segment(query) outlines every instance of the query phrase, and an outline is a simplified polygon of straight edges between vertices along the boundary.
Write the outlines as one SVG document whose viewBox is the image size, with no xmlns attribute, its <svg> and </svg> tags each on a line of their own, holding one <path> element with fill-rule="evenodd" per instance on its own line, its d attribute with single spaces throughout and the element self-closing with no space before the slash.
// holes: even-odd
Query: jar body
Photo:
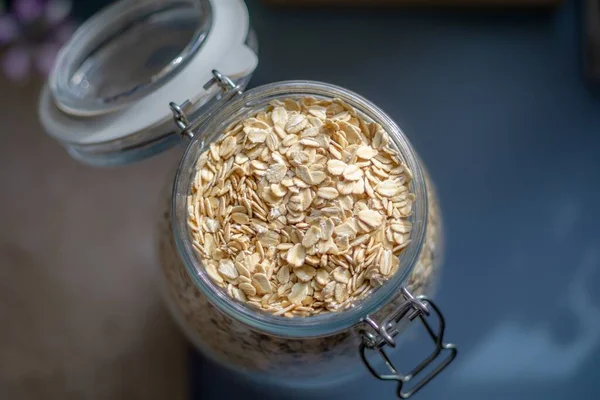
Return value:
<svg viewBox="0 0 600 400">
<path fill-rule="evenodd" d="M 414 295 L 432 296 L 443 252 L 441 217 L 436 193 L 423 164 L 403 133 L 388 116 L 367 100 L 345 89 L 317 82 L 291 81 L 262 86 L 218 106 L 208 119 L 200 125 L 180 164 L 173 189 L 166 197 L 159 230 L 159 253 L 167 302 L 186 335 L 199 350 L 224 365 L 255 379 L 285 386 L 316 386 L 342 380 L 364 370 L 359 349 L 366 333 L 372 333 L 372 328 L 363 322 L 366 317 L 371 321 L 382 321 L 406 301 L 401 288 L 406 288 Z M 413 176 L 408 185 L 415 198 L 410 219 L 412 226 L 409 245 L 399 254 L 400 268 L 384 284 L 342 310 L 314 316 L 289 318 L 269 315 L 231 298 L 225 291 L 214 285 L 191 243 L 188 216 L 188 201 L 198 158 L 230 126 L 265 109 L 273 102 L 303 97 L 341 101 L 366 120 L 378 123 L 389 134 L 390 146 L 396 149 Z M 397 329 L 400 333 L 409 324 L 402 321 Z"/>
<path fill-rule="evenodd" d="M 177 250 L 172 227 L 171 200 L 171 191 L 165 194 L 164 211 L 159 222 L 158 247 L 166 300 L 172 314 L 188 338 L 197 349 L 214 360 L 248 377 L 277 385 L 296 386 L 317 386 L 347 379 L 364 370 L 359 354 L 359 346 L 362 339 L 363 323 L 341 332 L 323 337 L 301 339 L 277 337 L 260 332 L 237 320 L 226 315 L 213 305 L 192 280 Z M 432 296 L 439 275 L 443 253 L 443 235 L 441 215 L 435 188 L 426 174 L 428 213 L 424 243 L 418 256 L 417 262 L 406 283 L 406 288 L 415 295 Z M 382 318 L 405 299 L 398 293 L 373 317 Z"/>
</svg>

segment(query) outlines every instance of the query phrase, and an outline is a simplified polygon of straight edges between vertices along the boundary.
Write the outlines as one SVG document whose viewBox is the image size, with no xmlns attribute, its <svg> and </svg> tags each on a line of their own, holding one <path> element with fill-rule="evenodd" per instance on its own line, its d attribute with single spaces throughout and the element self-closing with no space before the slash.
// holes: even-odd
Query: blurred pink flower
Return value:
<svg viewBox="0 0 600 400">
<path fill-rule="evenodd" d="M 7 9 L 0 8 L 0 48 L 7 48 L 0 56 L 0 69 L 9 79 L 17 81 L 24 80 L 34 70 L 44 75 L 50 72 L 55 58 L 60 48 L 68 39 L 74 31 L 76 26 L 69 16 L 72 4 L 71 0 L 13 0 L 11 7 Z"/>
</svg>

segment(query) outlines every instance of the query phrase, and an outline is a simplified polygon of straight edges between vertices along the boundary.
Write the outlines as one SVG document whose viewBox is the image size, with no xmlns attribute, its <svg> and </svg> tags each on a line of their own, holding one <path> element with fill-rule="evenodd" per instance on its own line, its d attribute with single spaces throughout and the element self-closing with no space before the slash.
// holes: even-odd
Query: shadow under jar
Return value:
<svg viewBox="0 0 600 400">
<path fill-rule="evenodd" d="M 289 386 L 313 386 L 346 379 L 361 371 L 363 361 L 375 377 L 399 381 L 398 394 L 407 398 L 441 371 L 457 355 L 454 346 L 443 343 L 444 321 L 436 306 L 423 295 L 430 296 L 434 291 L 443 251 L 442 222 L 436 193 L 423 164 L 398 126 L 383 112 L 367 100 L 345 89 L 324 83 L 304 81 L 290 81 L 270 84 L 242 93 L 232 88 L 224 89 L 234 94 L 215 106 L 208 116 L 190 126 L 178 107 L 174 105 L 175 117 L 184 134 L 192 138 L 178 169 L 173 190 L 168 196 L 159 231 L 159 253 L 166 286 L 166 295 L 171 311 L 192 343 L 204 353 L 221 363 L 248 376 L 275 384 Z M 415 196 L 411 221 L 410 243 L 400 254 L 400 268 L 383 285 L 345 309 L 312 316 L 291 318 L 273 315 L 234 299 L 211 279 L 193 247 L 188 219 L 188 200 L 196 172 L 196 163 L 202 153 L 226 131 L 227 127 L 265 110 L 274 100 L 299 99 L 305 97 L 324 99 L 339 99 L 353 108 L 364 120 L 379 123 L 390 136 L 391 144 L 414 175 L 408 188 Z M 432 355 L 408 374 L 401 374 L 390 365 L 391 376 L 379 374 L 371 365 L 378 365 L 377 358 L 366 357 L 371 349 L 387 361 L 383 347 L 396 347 L 396 337 L 414 319 L 422 321 L 436 346 Z M 403 389 L 403 384 L 414 378 L 409 389 Z M 433 317 L 438 319 L 434 325 L 427 321 Z"/>
</svg>

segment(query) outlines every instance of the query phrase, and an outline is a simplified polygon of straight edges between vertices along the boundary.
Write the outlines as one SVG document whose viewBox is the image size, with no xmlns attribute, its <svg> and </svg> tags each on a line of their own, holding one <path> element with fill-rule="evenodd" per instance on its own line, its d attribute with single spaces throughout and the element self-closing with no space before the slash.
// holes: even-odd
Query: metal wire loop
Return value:
<svg viewBox="0 0 600 400">
<path fill-rule="evenodd" d="M 214 101 L 205 108 L 200 110 L 196 110 L 192 115 L 193 117 L 191 123 L 186 112 L 194 108 L 188 99 L 180 105 L 172 101 L 169 105 L 173 115 L 173 119 L 175 124 L 179 130 L 181 135 L 190 139 L 194 138 L 194 132 L 200 125 L 214 114 L 220 107 L 224 103 L 241 94 L 241 88 L 236 85 L 232 79 L 216 70 L 212 71 L 213 77 L 203 86 L 206 91 L 214 85 L 218 85 L 221 90 L 221 95 L 216 97 Z"/>
<path fill-rule="evenodd" d="M 369 315 L 364 321 L 376 332 L 365 332 L 360 347 L 360 355 L 363 362 L 371 374 L 378 379 L 398 381 L 397 392 L 398 397 L 404 399 L 409 398 L 428 383 L 453 361 L 457 354 L 457 348 L 454 344 L 444 343 L 445 321 L 443 315 L 434 302 L 423 296 L 415 298 L 407 290 L 403 289 L 404 302 L 391 314 L 384 319 L 382 323 L 378 325 Z M 434 351 L 408 373 L 404 374 L 400 373 L 389 358 L 384 348 L 387 344 L 393 348 L 396 344 L 394 338 L 399 332 L 397 328 L 398 323 L 404 318 L 410 321 L 418 317 L 435 345 Z M 367 351 L 375 351 L 382 359 L 391 374 L 381 374 L 373 366 L 367 357 Z M 433 329 L 428 320 L 431 317 L 436 318 L 438 322 L 438 330 Z M 416 381 L 408 391 L 404 391 L 405 383 Z M 433 365 L 432 369 L 419 379 L 420 374 L 428 367 Z"/>
</svg>

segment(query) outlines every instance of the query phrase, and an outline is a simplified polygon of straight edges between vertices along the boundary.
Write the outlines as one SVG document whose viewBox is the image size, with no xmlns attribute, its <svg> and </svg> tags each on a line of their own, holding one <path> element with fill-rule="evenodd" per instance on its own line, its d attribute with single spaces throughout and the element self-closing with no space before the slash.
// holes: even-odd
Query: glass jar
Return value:
<svg viewBox="0 0 600 400">
<path fill-rule="evenodd" d="M 436 305 L 427 297 L 433 294 L 443 251 L 442 221 L 436 194 L 425 167 L 404 134 L 388 116 L 369 101 L 343 88 L 323 83 L 304 81 L 277 82 L 242 92 L 256 66 L 257 43 L 250 28 L 244 3 L 240 0 L 147 0 L 140 2 L 122 0 L 86 22 L 60 53 L 54 70 L 40 99 L 40 116 L 45 129 L 69 150 L 73 157 L 92 165 L 112 165 L 132 162 L 159 152 L 185 138 L 190 140 L 165 201 L 159 224 L 158 247 L 165 298 L 173 315 L 192 343 L 205 354 L 250 378 L 284 386 L 316 386 L 346 379 L 366 368 L 378 379 L 398 381 L 397 394 L 408 398 L 447 366 L 456 356 L 456 346 L 444 342 L 444 320 Z M 341 99 L 365 119 L 381 125 L 413 175 L 409 188 L 415 196 L 409 245 L 400 254 L 400 269 L 380 287 L 347 309 L 315 316 L 288 318 L 264 313 L 235 300 L 212 282 L 193 250 L 187 222 L 187 201 L 198 156 L 231 124 L 264 109 L 272 100 L 308 97 L 324 99 Z M 399 336 L 413 321 L 422 323 L 434 344 L 434 352 L 409 372 L 396 371 L 385 351 L 397 347 Z M 161 30 L 169 31 L 182 23 L 193 10 L 198 19 L 182 35 L 176 34 L 171 56 L 157 57 L 166 51 L 147 42 L 139 51 L 127 47 L 150 36 L 139 33 Z M 118 54 L 138 54 L 125 76 L 113 77 Z M 380 373 L 382 360 L 390 371 Z M 167 103 L 172 99 L 183 99 L 178 103 Z"/>
<path fill-rule="evenodd" d="M 404 329 L 408 318 L 432 305 L 426 312 L 435 307 L 429 300 L 412 296 L 431 295 L 434 290 L 443 250 L 443 239 L 438 199 L 422 163 L 397 125 L 383 112 L 367 100 L 345 89 L 324 83 L 304 81 L 290 81 L 265 85 L 244 93 L 238 92 L 234 88 L 224 89 L 234 93 L 233 97 L 214 106 L 213 111 L 192 126 L 179 123 L 184 133 L 192 138 L 178 169 L 173 192 L 168 194 L 159 229 L 159 255 L 167 288 L 167 300 L 173 314 L 196 347 L 216 360 L 254 378 L 288 386 L 306 386 L 346 379 L 361 369 L 361 357 L 367 349 L 375 349 L 386 344 L 395 345 L 393 337 Z M 196 160 L 227 127 L 266 108 L 272 100 L 297 99 L 306 96 L 324 99 L 340 99 L 357 110 L 363 118 L 381 124 L 388 133 L 414 176 L 410 189 L 416 197 L 412 222 L 411 244 L 401 253 L 400 265 L 405 267 L 379 289 L 351 308 L 343 311 L 304 318 L 288 318 L 269 315 L 234 300 L 212 282 L 194 251 L 187 222 L 187 199 L 190 194 Z M 433 335 L 440 350 L 447 349 L 451 352 L 442 364 L 449 362 L 455 355 L 454 347 L 443 344 L 443 331 Z M 175 120 L 182 120 L 175 105 Z M 384 331 L 388 331 L 390 342 L 386 342 Z"/>
</svg>

